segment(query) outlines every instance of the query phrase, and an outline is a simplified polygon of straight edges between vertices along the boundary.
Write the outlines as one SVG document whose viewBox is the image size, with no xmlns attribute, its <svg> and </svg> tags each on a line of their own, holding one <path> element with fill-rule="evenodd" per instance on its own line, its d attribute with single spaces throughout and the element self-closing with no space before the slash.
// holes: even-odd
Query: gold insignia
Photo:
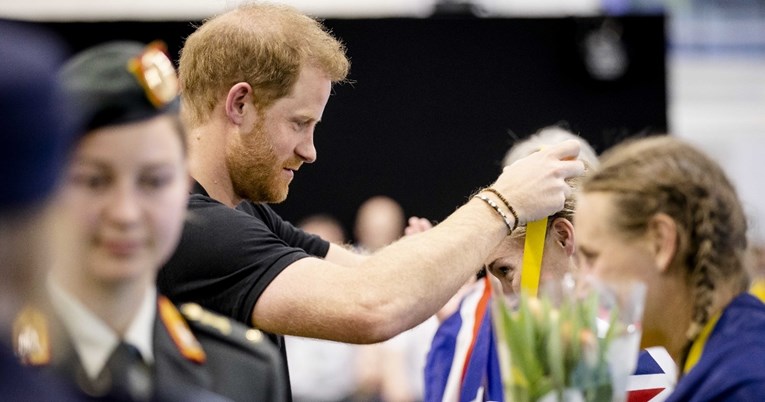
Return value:
<svg viewBox="0 0 765 402">
<path fill-rule="evenodd" d="M 50 363 L 51 358 L 49 329 L 47 319 L 41 311 L 33 307 L 29 306 L 23 309 L 14 322 L 13 329 L 13 335 L 14 351 L 19 358 L 22 364 L 38 366 Z"/>
<path fill-rule="evenodd" d="M 187 303 L 183 305 L 182 304 L 181 309 L 184 315 L 189 319 L 194 321 L 198 321 L 202 318 L 203 310 L 201 306 L 195 303 Z"/>
<path fill-rule="evenodd" d="M 198 322 L 201 324 L 214 328 L 224 335 L 230 335 L 232 331 L 231 321 L 228 318 L 205 310 L 197 304 L 193 303 L 188 303 L 181 306 L 181 309 L 186 317 L 191 320 Z"/>
<path fill-rule="evenodd" d="M 130 61 L 128 65 L 129 72 L 133 73 L 143 88 L 149 101 L 158 109 L 162 108 L 175 99 L 179 91 L 178 79 L 172 62 L 167 56 L 165 43 L 159 41 L 155 41 L 146 46 L 145 50 L 138 56 Z"/>
<path fill-rule="evenodd" d="M 206 355 L 198 341 L 191 331 L 181 315 L 169 299 L 161 295 L 158 299 L 159 312 L 162 320 L 169 332 L 174 342 L 183 356 L 190 360 L 200 364 L 206 362 Z"/>
<path fill-rule="evenodd" d="M 258 330 L 254 329 L 248 329 L 245 334 L 246 339 L 254 343 L 260 343 L 263 338 L 262 332 Z"/>
</svg>

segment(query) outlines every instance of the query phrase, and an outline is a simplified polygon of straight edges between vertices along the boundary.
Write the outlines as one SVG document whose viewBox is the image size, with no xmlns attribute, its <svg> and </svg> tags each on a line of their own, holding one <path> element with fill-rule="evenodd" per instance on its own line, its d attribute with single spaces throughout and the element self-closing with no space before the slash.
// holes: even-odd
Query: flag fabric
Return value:
<svg viewBox="0 0 765 402">
<path fill-rule="evenodd" d="M 674 388 L 677 376 L 677 368 L 672 358 L 663 347 L 652 347 L 643 350 L 640 352 L 636 369 L 634 374 L 629 377 L 627 387 L 628 395 L 627 402 L 662 402 L 668 397 Z"/>
<path fill-rule="evenodd" d="M 457 311 L 441 323 L 434 337 L 426 360 L 424 398 L 424 402 L 489 401 L 503 401 L 502 387 L 498 356 L 495 347 L 494 333 L 491 320 L 491 288 L 488 277 L 484 277 L 473 284 L 471 290 L 464 296 Z"/>
<path fill-rule="evenodd" d="M 424 376 L 424 402 L 503 402 L 504 398 L 499 363 L 491 314 L 491 286 L 487 276 L 474 283 L 462 300 L 458 310 L 442 322 L 435 334 L 426 361 Z M 677 369 L 671 357 L 663 347 L 643 349 L 640 353 L 635 373 L 628 378 L 627 391 L 627 402 L 660 402 L 665 400 L 672 391 L 677 377 Z"/>
</svg>

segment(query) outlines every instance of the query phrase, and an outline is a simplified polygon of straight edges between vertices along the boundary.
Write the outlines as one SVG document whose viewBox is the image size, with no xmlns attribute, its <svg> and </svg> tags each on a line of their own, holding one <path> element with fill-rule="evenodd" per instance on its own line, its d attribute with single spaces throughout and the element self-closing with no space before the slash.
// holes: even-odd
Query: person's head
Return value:
<svg viewBox="0 0 765 402">
<path fill-rule="evenodd" d="M 65 57 L 64 44 L 53 34 L 31 25 L 6 21 L 0 23 L 0 112 L 0 202 L 0 293 L 0 327 L 4 326 L 24 297 L 33 293 L 39 280 L 38 275 L 48 263 L 45 217 L 50 195 L 58 182 L 59 174 L 71 136 L 64 108 L 67 103 L 62 98 L 56 73 Z"/>
<path fill-rule="evenodd" d="M 298 223 L 298 227 L 308 233 L 314 234 L 319 236 L 323 239 L 336 244 L 341 244 L 345 243 L 346 239 L 344 230 L 340 222 L 332 216 L 325 214 L 316 214 L 307 217 Z"/>
<path fill-rule="evenodd" d="M 54 277 L 73 291 L 81 291 L 88 287 L 107 288 L 129 286 L 147 286 L 153 282 L 158 269 L 170 255 L 179 240 L 185 214 L 189 185 L 186 167 L 184 136 L 177 115 L 177 77 L 170 61 L 159 44 L 145 45 L 133 42 L 110 42 L 82 51 L 66 63 L 59 74 L 65 91 L 73 100 L 80 118 L 80 134 L 71 151 L 61 188 L 56 195 L 54 213 L 56 262 L 53 266 Z"/>
<path fill-rule="evenodd" d="M 330 94 L 332 83 L 345 81 L 350 65 L 343 45 L 317 21 L 288 6 L 268 4 L 248 4 L 208 20 L 187 39 L 181 53 L 179 69 L 182 98 L 182 117 L 187 126 L 193 130 L 206 126 L 222 127 L 231 134 L 222 147 L 234 198 L 263 202 L 280 202 L 284 200 L 294 173 L 303 163 L 311 163 L 317 158 L 312 138 L 315 126 L 320 120 Z"/>
<path fill-rule="evenodd" d="M 181 52 L 179 71 L 185 122 L 192 128 L 204 123 L 233 86 L 239 83 L 248 83 L 252 88 L 252 102 L 256 104 L 259 110 L 266 110 L 279 99 L 289 95 L 298 79 L 302 68 L 308 66 L 316 67 L 333 82 L 339 82 L 345 79 L 350 66 L 343 45 L 326 30 L 320 22 L 288 6 L 272 4 L 248 4 L 207 20 L 187 39 Z"/>
<path fill-rule="evenodd" d="M 543 253 L 541 280 L 560 280 L 565 274 L 575 269 L 573 257 L 575 250 L 575 239 L 573 223 L 577 193 L 582 178 L 578 177 L 567 180 L 574 190 L 566 199 L 562 210 L 549 217 Z M 486 269 L 499 279 L 506 294 L 517 294 L 520 290 L 523 256 L 526 230 L 525 225 L 521 225 L 492 252 L 485 262 Z M 588 171 L 598 166 L 598 158 L 590 144 L 582 138 L 557 126 L 544 127 L 536 133 L 514 144 L 507 153 L 503 161 L 503 166 L 508 166 L 518 160 L 547 146 L 551 146 L 570 139 L 575 139 L 581 144 L 578 159 L 584 162 Z"/>
<path fill-rule="evenodd" d="M 403 235 L 405 226 L 405 217 L 403 209 L 398 202 L 387 196 L 375 196 L 366 200 L 359 208 L 357 212 L 354 228 L 354 234 L 358 245 L 366 251 L 375 251 L 397 240 Z"/>
<path fill-rule="evenodd" d="M 616 146 L 602 155 L 600 169 L 592 173 L 583 183 L 576 220 L 579 268 L 603 280 L 639 280 L 646 284 L 647 290 L 643 326 L 643 347 L 652 346 L 670 339 L 695 338 L 710 316 L 746 287 L 746 276 L 743 261 L 747 245 L 745 216 L 733 186 L 719 165 L 688 143 L 669 136 L 656 136 L 626 142 Z M 661 335 L 657 328 L 667 327 L 667 316 L 674 322 L 689 325 L 674 333 Z M 680 298 L 679 308 L 668 302 Z"/>
</svg>

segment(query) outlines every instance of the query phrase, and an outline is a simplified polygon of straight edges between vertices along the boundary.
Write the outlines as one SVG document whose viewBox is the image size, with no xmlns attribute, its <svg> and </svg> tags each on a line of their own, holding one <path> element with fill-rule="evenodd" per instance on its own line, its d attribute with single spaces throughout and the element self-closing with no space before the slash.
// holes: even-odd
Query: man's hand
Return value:
<svg viewBox="0 0 765 402">
<path fill-rule="evenodd" d="M 566 198 L 573 189 L 564 181 L 568 178 L 583 175 L 585 168 L 583 162 L 576 160 L 580 147 L 579 143 L 574 140 L 568 140 L 559 144 L 551 146 L 527 156 L 504 168 L 503 172 L 492 187 L 503 194 L 516 211 L 522 224 L 546 217 L 562 209 Z"/>
</svg>

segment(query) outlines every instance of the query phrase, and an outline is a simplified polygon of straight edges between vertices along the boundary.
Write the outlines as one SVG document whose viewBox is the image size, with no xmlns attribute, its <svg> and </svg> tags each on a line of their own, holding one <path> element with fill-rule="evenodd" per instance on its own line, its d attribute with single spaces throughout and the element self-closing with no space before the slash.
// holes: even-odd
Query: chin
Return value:
<svg viewBox="0 0 765 402">
<path fill-rule="evenodd" d="M 286 193 L 282 193 L 275 196 L 273 201 L 271 202 L 277 204 L 283 202 L 287 199 L 287 193 L 285 192 Z"/>
<path fill-rule="evenodd" d="M 289 190 L 289 184 L 285 184 L 283 185 L 275 185 L 272 187 L 268 198 L 270 203 L 279 203 L 284 202 L 287 198 Z"/>
<path fill-rule="evenodd" d="M 154 262 L 151 262 L 139 259 L 130 261 L 107 261 L 93 267 L 93 271 L 94 275 L 100 283 L 109 286 L 125 285 L 132 282 L 143 281 L 149 271 L 154 272 Z"/>
</svg>

